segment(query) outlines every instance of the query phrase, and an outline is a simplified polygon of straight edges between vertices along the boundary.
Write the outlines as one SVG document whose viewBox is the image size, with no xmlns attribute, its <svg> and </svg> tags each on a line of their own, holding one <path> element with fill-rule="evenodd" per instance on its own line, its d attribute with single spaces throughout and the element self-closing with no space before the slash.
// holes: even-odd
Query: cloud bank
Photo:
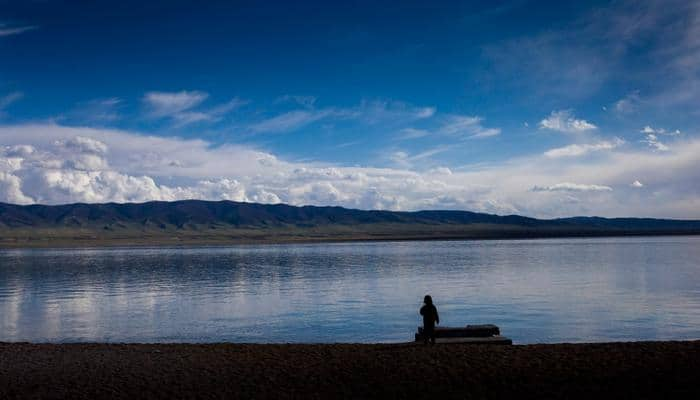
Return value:
<svg viewBox="0 0 700 400">
<path fill-rule="evenodd" d="M 214 146 L 203 140 L 156 137 L 116 130 L 69 127 L 51 124 L 0 126 L 4 146 L 0 150 L 0 201 L 25 204 L 34 203 L 53 204 L 75 202 L 139 202 L 153 200 L 199 199 L 249 201 L 268 203 L 331 205 L 368 209 L 414 210 L 421 209 L 462 209 L 503 214 L 515 213 L 543 217 L 575 215 L 642 216 L 700 218 L 700 139 L 677 142 L 665 152 L 654 152 L 642 146 L 624 151 L 613 149 L 585 163 L 571 157 L 550 158 L 545 155 L 514 159 L 492 166 L 429 169 L 424 171 L 402 168 L 380 168 L 285 161 L 268 152 L 245 146 L 233 145 Z M 643 179 L 643 187 L 629 183 Z"/>
</svg>

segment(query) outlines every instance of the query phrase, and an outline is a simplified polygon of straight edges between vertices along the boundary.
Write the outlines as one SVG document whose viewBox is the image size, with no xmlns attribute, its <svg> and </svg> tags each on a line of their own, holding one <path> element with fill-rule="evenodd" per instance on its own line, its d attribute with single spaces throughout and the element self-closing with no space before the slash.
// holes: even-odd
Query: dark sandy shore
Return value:
<svg viewBox="0 0 700 400">
<path fill-rule="evenodd" d="M 589 344 L 522 345 L 510 346 L 448 345 L 425 346 L 413 344 L 371 345 L 338 344 L 333 345 L 155 344 L 48 344 L 0 343 L 0 399 L 31 398 L 124 398 L 431 398 L 437 399 L 452 398 L 652 398 L 687 399 L 700 398 L 700 341 Z"/>
</svg>

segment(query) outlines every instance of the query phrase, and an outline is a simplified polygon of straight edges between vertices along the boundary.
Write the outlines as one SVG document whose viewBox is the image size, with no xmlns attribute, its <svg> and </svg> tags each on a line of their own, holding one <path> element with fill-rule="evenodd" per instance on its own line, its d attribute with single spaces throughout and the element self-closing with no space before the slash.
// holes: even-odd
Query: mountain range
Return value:
<svg viewBox="0 0 700 400">
<path fill-rule="evenodd" d="M 522 238 L 588 236 L 700 234 L 700 221 L 641 218 L 618 218 L 580 217 L 549 219 L 538 219 L 515 215 L 503 216 L 465 211 L 437 210 L 408 212 L 346 209 L 341 207 L 293 206 L 282 204 L 263 204 L 226 201 L 185 200 L 170 202 L 84 204 L 80 203 L 63 205 L 19 205 L 0 203 L 0 246 L 144 245 L 155 244 L 209 244 L 320 241 L 365 240 Z"/>
</svg>

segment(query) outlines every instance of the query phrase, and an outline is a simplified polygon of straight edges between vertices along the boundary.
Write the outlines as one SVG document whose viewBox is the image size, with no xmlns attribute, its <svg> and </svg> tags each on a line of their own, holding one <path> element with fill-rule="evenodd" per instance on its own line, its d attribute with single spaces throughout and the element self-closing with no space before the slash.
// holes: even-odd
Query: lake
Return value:
<svg viewBox="0 0 700 400">
<path fill-rule="evenodd" d="M 174 248 L 25 249 L 0 250 L 0 341 L 65 342 L 396 342 L 412 340 L 416 326 L 422 322 L 418 313 L 424 294 L 432 294 L 445 327 L 492 322 L 517 343 L 614 341 L 700 338 L 700 237 L 624 237 L 526 240 L 389 242 Z"/>
</svg>

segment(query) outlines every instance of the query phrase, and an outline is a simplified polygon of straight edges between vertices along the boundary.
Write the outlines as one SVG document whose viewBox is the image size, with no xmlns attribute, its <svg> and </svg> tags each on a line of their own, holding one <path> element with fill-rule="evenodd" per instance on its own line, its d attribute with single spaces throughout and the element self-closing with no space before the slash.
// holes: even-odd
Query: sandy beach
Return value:
<svg viewBox="0 0 700 400">
<path fill-rule="evenodd" d="M 0 399 L 41 398 L 93 399 L 98 398 L 373 398 L 499 398 L 533 397 L 548 398 L 696 398 L 700 393 L 700 341 L 650 342 L 495 346 L 446 344 L 431 346 L 416 344 L 97 344 L 50 344 L 0 343 Z"/>
</svg>

